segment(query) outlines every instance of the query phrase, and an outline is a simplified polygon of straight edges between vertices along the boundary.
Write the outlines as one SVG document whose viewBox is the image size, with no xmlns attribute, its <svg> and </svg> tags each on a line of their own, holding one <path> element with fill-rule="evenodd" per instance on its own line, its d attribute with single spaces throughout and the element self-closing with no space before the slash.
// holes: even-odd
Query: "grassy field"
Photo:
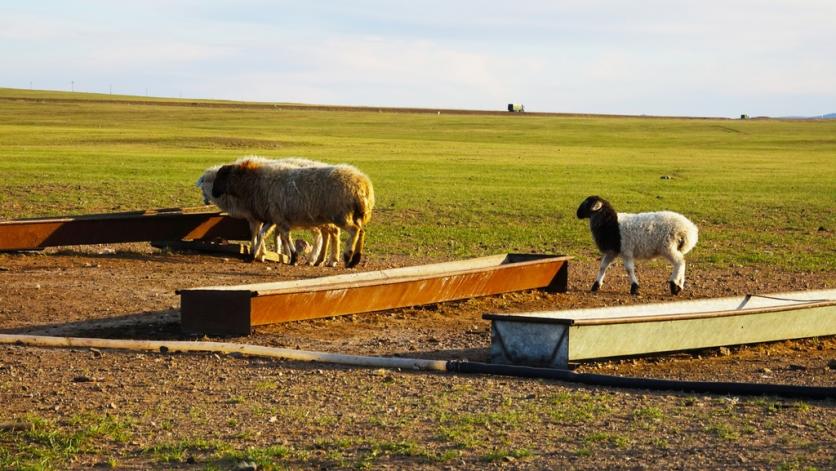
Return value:
<svg viewBox="0 0 836 471">
<path fill-rule="evenodd" d="M 619 211 L 632 212 L 668 209 L 684 213 L 701 227 L 700 242 L 689 260 L 721 266 L 770 264 L 789 271 L 836 271 L 836 203 L 836 121 L 716 120 L 563 117 L 511 114 L 497 116 L 218 108 L 106 102 L 109 97 L 0 89 L 0 218 L 12 218 L 197 205 L 202 203 L 194 182 L 205 167 L 245 155 L 294 156 L 355 164 L 372 177 L 378 202 L 368 236 L 368 254 L 393 254 L 445 259 L 512 251 L 529 251 L 570 254 L 586 259 L 596 255 L 586 223 L 575 219 L 575 209 L 586 196 L 596 193 L 610 200 Z M 49 99 L 77 97 L 88 101 L 62 102 Z"/>
</svg>

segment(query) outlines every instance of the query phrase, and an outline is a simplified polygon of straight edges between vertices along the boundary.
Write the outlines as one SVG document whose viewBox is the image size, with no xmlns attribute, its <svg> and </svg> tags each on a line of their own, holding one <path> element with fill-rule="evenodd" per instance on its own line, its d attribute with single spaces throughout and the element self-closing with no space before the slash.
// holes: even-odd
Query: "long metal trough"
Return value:
<svg viewBox="0 0 836 471">
<path fill-rule="evenodd" d="M 502 254 L 460 261 L 325 277 L 314 279 L 232 286 L 201 287 L 181 290 L 181 327 L 186 333 L 221 335 L 245 335 L 250 333 L 253 326 L 297 320 L 317 318 L 398 308 L 538 288 L 554 292 L 565 292 L 567 287 L 569 257 L 533 254 Z"/>
<path fill-rule="evenodd" d="M 210 240 L 216 238 L 231 240 L 249 240 L 249 227 L 244 220 L 231 218 L 210 207 L 196 208 L 177 208 L 103 214 L 0 221 L 0 251 L 33 250 L 59 246 L 149 241 Z"/>
<path fill-rule="evenodd" d="M 824 290 L 722 298 L 605 308 L 505 314 L 486 314 L 482 317 L 492 321 L 491 363 L 567 368 L 569 362 L 594 359 L 802 338 L 836 335 L 836 290 Z"/>
</svg>

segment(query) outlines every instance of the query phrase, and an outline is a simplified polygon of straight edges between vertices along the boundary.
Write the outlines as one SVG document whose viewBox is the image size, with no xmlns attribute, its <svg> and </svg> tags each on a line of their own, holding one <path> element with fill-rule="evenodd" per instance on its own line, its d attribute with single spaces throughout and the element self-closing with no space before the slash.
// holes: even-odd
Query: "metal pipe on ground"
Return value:
<svg viewBox="0 0 836 471">
<path fill-rule="evenodd" d="M 806 386 L 782 384 L 692 381 L 665 380 L 578 373 L 569 370 L 502 365 L 463 361 L 452 361 L 349 355 L 231 343 L 210 342 L 132 340 L 0 334 L 0 344 L 41 347 L 118 349 L 168 353 L 187 352 L 238 354 L 298 361 L 330 363 L 353 366 L 381 368 L 394 368 L 467 374 L 483 374 L 546 379 L 590 385 L 621 388 L 690 392 L 729 395 L 773 395 L 794 398 L 817 399 L 836 399 L 836 387 Z"/>
</svg>

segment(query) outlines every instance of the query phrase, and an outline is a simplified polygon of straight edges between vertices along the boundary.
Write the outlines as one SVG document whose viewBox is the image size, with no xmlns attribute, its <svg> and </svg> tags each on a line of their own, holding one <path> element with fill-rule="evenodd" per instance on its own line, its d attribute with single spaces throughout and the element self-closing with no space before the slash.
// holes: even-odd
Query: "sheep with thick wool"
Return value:
<svg viewBox="0 0 836 471">
<path fill-rule="evenodd" d="M 652 212 L 632 214 L 628 213 L 617 213 L 609 202 L 597 196 L 590 196 L 577 208 L 577 215 L 579 219 L 589 218 L 591 231 L 596 244 L 603 255 L 599 272 L 591 290 L 596 292 L 603 284 L 605 273 L 610 264 L 620 255 L 631 282 L 631 294 L 638 294 L 639 285 L 635 272 L 635 259 L 648 259 L 661 256 L 669 260 L 674 267 L 669 280 L 671 294 L 678 294 L 684 287 L 686 266 L 684 256 L 696 245 L 698 238 L 698 227 L 681 214 L 669 211 Z"/>
<path fill-rule="evenodd" d="M 216 199 L 226 195 L 236 198 L 245 210 L 255 218 L 266 223 L 275 224 L 284 246 L 291 250 L 291 263 L 295 263 L 296 251 L 289 239 L 289 232 L 292 228 L 313 227 L 332 225 L 346 230 L 349 235 L 343 258 L 347 267 L 355 267 L 361 261 L 365 238 L 365 226 L 371 218 L 375 200 L 371 180 L 356 168 L 347 164 L 301 167 L 292 167 L 268 165 L 257 159 L 250 159 L 221 167 L 217 172 L 212 188 L 211 196 Z"/>
<path fill-rule="evenodd" d="M 247 219 L 251 232 L 251 254 L 255 260 L 263 261 L 263 255 L 265 250 L 264 237 L 274 225 L 270 224 L 264 227 L 261 221 L 254 217 L 245 205 L 232 196 L 227 194 L 214 198 L 211 194 L 217 172 L 222 167 L 219 165 L 207 168 L 195 184 L 201 189 L 205 204 L 213 203 L 233 217 Z M 329 266 L 336 266 L 339 248 L 339 228 L 331 225 L 310 228 L 314 236 L 314 246 L 310 247 L 304 240 L 300 239 L 295 241 L 294 245 L 296 252 L 308 254 L 308 263 L 313 266 L 324 262 Z M 236 164 L 246 161 L 258 162 L 258 164 L 291 167 L 325 166 L 325 163 L 294 157 L 279 159 L 271 159 L 255 156 L 248 156 L 237 159 Z M 285 255 L 290 259 L 291 251 L 282 245 L 278 233 L 276 233 L 276 242 L 277 252 Z M 326 262 L 325 252 L 327 248 L 331 248 L 330 255 Z"/>
</svg>

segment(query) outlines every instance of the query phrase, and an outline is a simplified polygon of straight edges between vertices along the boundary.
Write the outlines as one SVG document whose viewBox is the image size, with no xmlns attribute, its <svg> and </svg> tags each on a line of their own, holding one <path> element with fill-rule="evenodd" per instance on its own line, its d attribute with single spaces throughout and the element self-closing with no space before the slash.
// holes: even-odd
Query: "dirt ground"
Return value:
<svg viewBox="0 0 836 471">
<path fill-rule="evenodd" d="M 22 467 L 34 445 L 45 447 L 31 432 L 38 426 L 67 434 L 77 430 L 91 417 L 108 417 L 125 425 L 125 435 L 89 435 L 76 453 L 61 452 L 44 462 L 57 469 L 105 466 L 123 469 L 166 467 L 189 469 L 282 468 L 461 468 L 510 467 L 516 469 L 571 468 L 650 468 L 833 469 L 836 423 L 833 401 L 797 401 L 774 398 L 737 398 L 587 387 L 550 381 L 377 370 L 203 354 L 168 355 L 115 351 L 48 349 L 0 346 L 0 461 Z M 179 333 L 179 288 L 263 282 L 346 273 L 343 269 L 247 263 L 235 258 L 208 254 L 162 252 L 141 243 L 46 250 L 34 253 L 0 254 L 0 333 L 143 339 L 192 339 Z M 611 268 L 606 284 L 598 294 L 587 291 L 597 271 L 597 261 L 569 263 L 569 292 L 560 294 L 532 291 L 391 311 L 260 327 L 250 337 L 207 339 L 343 353 L 487 361 L 491 328 L 483 313 L 620 305 L 671 300 L 666 283 L 669 268 L 663 262 L 643 262 L 638 267 L 642 295 L 633 298 L 620 264 Z M 782 383 L 836 387 L 836 337 L 822 338 L 583 363 L 575 371 L 659 378 Z M 690 264 L 683 299 L 836 287 L 835 273 L 793 273 L 743 267 L 719 269 Z M 373 257 L 354 271 L 420 264 L 429 260 Z"/>
</svg>

